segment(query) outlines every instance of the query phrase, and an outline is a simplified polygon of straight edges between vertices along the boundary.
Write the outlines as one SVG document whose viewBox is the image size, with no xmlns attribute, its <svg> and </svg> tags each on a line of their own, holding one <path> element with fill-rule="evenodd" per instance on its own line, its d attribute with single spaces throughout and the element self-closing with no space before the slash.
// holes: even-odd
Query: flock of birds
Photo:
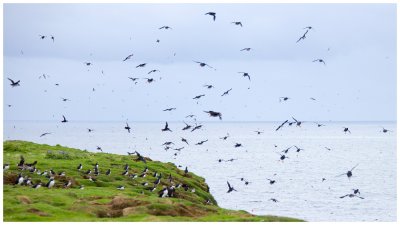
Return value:
<svg viewBox="0 0 400 225">
<path fill-rule="evenodd" d="M 275 131 L 277 132 L 285 127 L 295 126 L 300 127 L 304 122 L 293 117 L 284 121 L 276 127 Z M 159 193 L 159 197 L 172 197 L 175 189 L 181 186 L 172 184 L 168 187 L 164 187 Z M 283 162 L 284 160 L 289 158 L 287 155 L 291 149 L 297 152 L 305 150 L 297 146 L 292 146 L 283 150 L 279 155 L 279 160 Z M 192 125 L 185 122 L 182 130 L 193 132 L 202 129 L 203 125 L 199 124 L 196 123 Z M 365 199 L 361 196 L 359 189 L 353 189 L 351 193 L 338 197 L 343 199 L 344 197 Z M 310 31 L 315 29 L 311 26 L 304 27 L 305 32 L 297 39 L 296 44 L 305 40 Z M 168 141 L 162 144 L 165 150 L 173 149 L 180 152 L 185 147 L 174 148 L 175 143 Z M 32 164 L 25 164 L 22 158 L 18 166 L 21 169 L 26 169 L 30 171 L 35 170 L 34 166 L 36 162 Z M 222 113 L 211 110 L 204 110 L 202 111 L 212 117 L 222 120 Z M 140 79 L 144 79 L 148 83 L 155 82 L 154 78 L 147 78 L 129 77 L 127 78 L 136 84 Z M 24 178 L 20 173 L 15 183 L 17 186 L 24 183 L 29 184 L 29 178 Z M 49 188 L 53 187 L 55 182 L 54 177 L 55 173 L 50 171 L 49 181 L 45 186 Z M 166 121 L 161 128 L 161 132 L 174 132 Z M 358 164 L 346 172 L 337 176 L 342 176 L 346 175 L 349 179 L 353 176 L 353 171 L 358 165 Z M 204 62 L 192 60 L 201 67 L 216 69 L 214 67 Z M 252 78 L 248 72 L 237 72 L 250 82 Z M 155 172 L 156 182 L 154 183 L 153 190 L 160 183 L 161 175 Z M 12 87 L 16 87 L 20 86 L 20 80 L 16 81 L 8 77 Z M 227 181 L 227 194 L 237 190 Z M 130 134 L 132 129 L 127 121 L 121 128 L 126 130 Z M 325 59 L 317 58 L 311 62 L 326 65 Z M 213 21 L 216 21 L 216 12 L 207 12 L 205 15 L 211 16 Z M 283 96 L 278 99 L 283 103 L 290 100 L 292 97 Z M 130 54 L 123 58 L 122 63 L 132 59 L 133 54 Z M 173 28 L 169 26 L 161 26 L 159 30 L 172 30 Z M 242 21 L 235 21 L 231 24 L 238 26 L 243 27 Z M 343 127 L 344 134 L 351 134 L 349 127 Z M 135 68 L 141 68 L 146 67 L 147 63 L 140 63 Z M 229 95 L 231 88 L 222 93 L 221 97 Z M 267 179 L 267 182 L 271 185 L 275 184 L 277 180 Z M 219 159 L 218 162 L 231 162 L 237 159 L 232 159 L 227 160 Z M 147 74 L 149 75 L 160 71 L 157 69 L 152 69 Z M 200 94 L 192 98 L 198 100 L 206 95 Z M 215 87 L 211 84 L 207 84 L 202 87 L 211 89 Z M 176 110 L 176 108 L 167 108 L 162 111 L 169 112 Z M 140 175 L 131 174 L 128 176 L 146 176 L 147 170 Z M 67 123 L 68 119 L 62 114 L 62 123 Z M 208 139 L 196 143 L 195 145 L 202 145 L 208 141 Z M 181 137 L 182 142 L 189 145 L 187 138 Z M 97 163 L 94 169 L 94 175 L 99 173 Z M 222 141 L 229 139 L 229 134 L 220 138 Z M 239 51 L 251 51 L 253 48 L 247 47 Z M 241 177 L 241 180 L 248 186 L 250 182 Z M 242 147 L 242 143 L 237 143 L 233 146 L 236 148 Z M 88 67 L 94 64 L 91 62 L 83 62 Z M 70 181 L 64 184 L 64 187 L 72 186 Z M 41 187 L 41 182 L 32 186 L 35 188 Z M 319 128 L 326 125 L 314 122 Z M 382 128 L 383 134 L 392 131 Z M 264 131 L 254 131 L 257 135 L 261 135 Z M 44 132 L 40 137 L 51 134 L 50 132 Z M 128 175 L 127 164 L 123 175 Z M 195 118 L 196 116 L 192 114 L 184 118 Z M 138 152 L 132 153 L 128 152 L 129 155 L 137 153 L 138 157 L 142 157 Z M 90 175 L 92 171 L 88 170 L 84 175 Z M 48 36 L 40 35 L 40 39 L 44 39 Z M 107 170 L 106 175 L 110 175 L 111 170 Z M 126 187 L 121 186 L 116 188 L 121 190 Z M 274 198 L 269 199 L 274 202 L 279 202 Z M 62 98 L 62 101 L 71 101 L 66 98 Z M 9 168 L 8 163 L 3 169 L 5 170 Z M 78 165 L 78 170 L 82 169 L 82 165 Z M 93 129 L 88 128 L 88 132 L 93 132 Z M 97 146 L 97 150 L 102 151 L 101 147 Z M 189 171 L 186 166 L 185 175 Z M 316 98 L 310 98 L 310 100 L 316 101 Z M 89 179 L 94 180 L 92 176 L 88 176 Z M 51 38 L 54 42 L 55 38 L 52 35 Z M 323 183 L 327 178 L 322 178 Z M 330 151 L 330 148 L 324 147 Z M 157 38 L 157 42 L 161 41 Z M 147 183 L 142 184 L 147 186 Z M 170 176 L 168 179 L 172 179 Z"/>
</svg>

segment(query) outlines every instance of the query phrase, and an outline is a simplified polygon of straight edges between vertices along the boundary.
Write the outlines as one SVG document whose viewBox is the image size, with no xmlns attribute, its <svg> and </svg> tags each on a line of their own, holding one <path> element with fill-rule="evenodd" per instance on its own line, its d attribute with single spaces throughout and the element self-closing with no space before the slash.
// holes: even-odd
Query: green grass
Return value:
<svg viewBox="0 0 400 225">
<path fill-rule="evenodd" d="M 226 210 L 219 207 L 213 197 L 208 191 L 208 186 L 203 178 L 191 173 L 184 177 L 184 172 L 171 163 L 164 163 L 147 159 L 147 164 L 137 160 L 137 156 L 127 156 L 103 153 L 94 153 L 57 145 L 53 146 L 22 141 L 5 141 L 3 145 L 3 163 L 10 163 L 10 169 L 4 172 L 3 197 L 3 213 L 5 222 L 16 221 L 164 221 L 301 221 L 296 219 L 272 216 L 256 216 L 243 211 Z M 28 164 L 38 160 L 37 168 L 43 171 L 53 169 L 56 173 L 66 171 L 66 177 L 56 177 L 56 188 L 49 189 L 44 187 L 36 189 L 26 186 L 14 186 L 13 183 L 19 172 L 32 178 L 33 183 L 41 182 L 46 183 L 48 178 L 26 171 L 20 171 L 16 166 L 22 154 Z M 157 192 L 162 189 L 162 185 L 169 185 L 167 178 L 170 173 L 173 177 L 175 184 L 182 183 L 190 185 L 190 190 L 177 189 L 175 198 L 159 198 Z M 123 167 L 127 162 L 130 166 L 129 173 L 140 173 L 147 166 L 149 170 L 148 177 L 133 179 L 122 175 Z M 84 177 L 83 171 L 93 168 L 97 161 L 100 166 L 100 174 L 95 182 L 91 182 Z M 149 187 L 156 179 L 151 175 L 156 171 L 162 174 L 163 179 L 155 192 L 149 192 L 148 187 L 144 187 L 140 184 L 145 181 L 149 182 Z M 62 186 L 67 179 L 73 179 L 73 184 L 71 188 L 65 190 Z M 125 190 L 116 190 L 117 185 L 125 185 Z M 108 168 L 112 171 L 110 177 L 104 174 Z M 83 166 L 82 172 L 76 169 L 81 162 Z M 80 190 L 78 185 L 84 185 L 86 189 Z M 213 204 L 205 204 L 208 198 Z M 195 193 L 190 192 L 191 188 L 196 189 Z"/>
</svg>

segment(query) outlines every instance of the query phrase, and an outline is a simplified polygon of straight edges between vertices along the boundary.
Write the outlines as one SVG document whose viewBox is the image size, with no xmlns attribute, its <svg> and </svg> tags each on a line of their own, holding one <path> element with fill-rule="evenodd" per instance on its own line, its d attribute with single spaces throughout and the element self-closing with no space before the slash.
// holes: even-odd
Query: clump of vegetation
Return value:
<svg viewBox="0 0 400 225">
<path fill-rule="evenodd" d="M 103 153 L 95 153 L 59 146 L 52 146 L 22 141 L 4 141 L 3 163 L 10 164 L 10 169 L 4 171 L 3 200 L 3 209 L 4 221 L 144 221 L 299 221 L 291 218 L 268 216 L 256 216 L 243 211 L 226 210 L 219 207 L 211 194 L 204 179 L 190 172 L 186 175 L 172 163 L 163 163 L 146 158 L 146 164 L 135 156 L 127 156 Z M 43 187 L 35 189 L 27 185 L 13 185 L 19 173 L 31 178 L 33 184 L 41 182 L 45 185 L 49 180 L 46 176 L 40 175 L 45 171 L 49 172 L 51 169 L 55 172 L 55 186 L 50 189 Z M 160 198 L 157 193 L 165 186 L 171 185 L 168 176 L 171 175 L 175 184 L 186 184 L 190 188 L 186 191 L 182 188 L 177 188 L 174 197 L 166 198 Z M 36 169 L 41 171 L 31 172 L 27 170 L 20 170 L 17 166 L 22 154 L 27 164 L 37 160 Z M 146 177 L 133 179 L 122 174 L 125 163 L 130 166 L 129 174 L 139 174 L 147 167 L 149 171 Z M 96 180 L 91 181 L 85 171 L 92 169 L 97 162 L 99 166 L 100 176 L 89 175 Z M 152 176 L 156 172 L 162 176 L 161 182 L 153 193 L 150 189 L 157 178 Z M 73 184 L 69 187 L 64 189 L 64 184 L 69 181 Z M 105 171 L 111 168 L 111 176 L 105 175 Z M 118 185 L 126 186 L 124 190 L 117 190 Z M 77 169 L 79 164 L 83 165 L 82 171 Z M 148 187 L 142 185 L 144 181 L 149 183 Z M 66 175 L 59 175 L 64 171 Z M 195 192 L 190 191 L 195 188 Z"/>
</svg>

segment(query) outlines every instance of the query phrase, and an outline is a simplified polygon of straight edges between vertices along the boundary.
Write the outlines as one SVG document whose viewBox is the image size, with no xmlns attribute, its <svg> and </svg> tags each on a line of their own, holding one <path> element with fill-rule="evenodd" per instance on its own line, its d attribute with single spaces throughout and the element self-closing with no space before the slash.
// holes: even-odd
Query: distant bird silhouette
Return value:
<svg viewBox="0 0 400 225">
<path fill-rule="evenodd" d="M 137 68 L 141 67 L 145 67 L 147 63 L 144 63 L 140 64 L 137 66 L 135 67 Z"/>
<path fill-rule="evenodd" d="M 269 200 L 275 202 L 275 203 L 280 201 L 278 201 L 278 200 L 274 198 L 270 198 Z"/>
<path fill-rule="evenodd" d="M 237 73 L 242 73 L 243 75 L 243 77 L 248 77 L 249 81 L 250 79 L 250 77 L 248 73 L 246 72 L 239 72 Z"/>
<path fill-rule="evenodd" d="M 181 136 L 181 141 L 187 143 L 185 144 L 189 145 L 188 141 L 184 138 L 182 137 Z"/>
<path fill-rule="evenodd" d="M 127 61 L 128 60 L 134 55 L 132 54 L 128 55 L 123 61 Z"/>
<path fill-rule="evenodd" d="M 219 117 L 220 120 L 222 120 L 222 114 L 220 112 L 210 111 L 204 111 L 204 112 L 209 114 L 210 117 Z"/>
<path fill-rule="evenodd" d="M 343 132 L 345 132 L 345 135 L 348 131 L 351 135 L 351 133 L 349 129 L 350 128 L 344 127 L 342 128 L 344 128 Z"/>
<path fill-rule="evenodd" d="M 207 87 L 209 89 L 213 88 L 215 86 L 211 85 L 205 85 L 202 87 Z"/>
<path fill-rule="evenodd" d="M 353 194 L 348 194 L 343 196 L 339 197 L 342 198 L 348 197 L 351 198 L 356 197 L 361 199 L 365 199 L 363 197 Z"/>
<path fill-rule="evenodd" d="M 96 149 L 102 152 L 103 152 L 102 148 L 98 146 L 97 147 Z"/>
<path fill-rule="evenodd" d="M 331 151 L 331 148 L 325 147 L 325 149 L 328 149 L 326 150 Z"/>
<path fill-rule="evenodd" d="M 252 49 L 250 48 L 244 48 L 239 51 L 250 51 Z"/>
<path fill-rule="evenodd" d="M 215 69 L 215 68 L 203 62 L 196 61 L 192 61 L 199 64 L 201 68 L 202 67 L 207 66 L 213 69 Z"/>
<path fill-rule="evenodd" d="M 127 132 L 130 133 L 130 129 L 131 129 L 126 121 L 126 126 L 123 128 L 129 131 Z"/>
<path fill-rule="evenodd" d="M 279 100 L 280 103 L 282 100 L 285 101 L 289 100 L 291 98 L 287 97 L 280 97 Z"/>
<path fill-rule="evenodd" d="M 324 124 L 320 124 L 316 122 L 317 126 L 319 127 L 326 126 Z"/>
<path fill-rule="evenodd" d="M 161 72 L 158 70 L 154 69 L 150 71 L 149 70 L 148 74 L 155 72 Z"/>
<path fill-rule="evenodd" d="M 345 173 L 337 175 L 336 177 L 343 176 L 341 175 L 346 175 L 348 178 L 349 180 L 353 175 L 352 171 L 360 164 L 358 164 L 355 166 L 350 170 Z"/>
<path fill-rule="evenodd" d="M 68 119 L 67 121 L 64 115 L 63 116 L 63 120 L 60 122 L 64 123 L 68 122 Z"/>
<path fill-rule="evenodd" d="M 92 65 L 92 63 L 90 62 L 85 62 L 85 65 L 88 66 Z"/>
<path fill-rule="evenodd" d="M 235 148 L 242 147 L 242 144 L 240 143 L 236 143 L 234 146 Z"/>
<path fill-rule="evenodd" d="M 221 97 L 229 94 L 229 93 L 232 89 L 231 87 L 230 89 L 224 92 L 221 96 Z"/>
<path fill-rule="evenodd" d="M 197 125 L 190 131 L 192 132 L 196 130 L 201 128 L 203 126 L 201 125 Z"/>
<path fill-rule="evenodd" d="M 265 132 L 259 131 L 253 131 L 255 132 L 259 135 Z"/>
<path fill-rule="evenodd" d="M 168 131 L 172 132 L 173 131 L 169 129 L 168 126 L 168 122 L 166 122 L 165 127 L 162 129 L 161 129 L 164 133 L 164 131 Z"/>
<path fill-rule="evenodd" d="M 187 123 L 184 122 L 186 126 L 181 130 L 186 130 L 191 128 L 192 126 L 187 124 Z"/>
<path fill-rule="evenodd" d="M 192 99 L 201 99 L 199 98 L 206 96 L 203 94 L 201 95 L 196 96 Z"/>
<path fill-rule="evenodd" d="M 227 140 L 228 136 L 229 138 L 229 133 L 227 133 L 227 135 L 223 137 L 222 137 L 219 139 L 226 140 Z"/>
<path fill-rule="evenodd" d="M 233 186 L 232 187 L 228 181 L 227 180 L 228 189 L 227 193 L 229 193 L 233 191 L 238 191 L 236 190 L 235 190 Z"/>
<path fill-rule="evenodd" d="M 388 130 L 384 128 L 382 128 L 382 131 L 383 133 L 392 132 L 391 130 Z"/>
<path fill-rule="evenodd" d="M 51 134 L 52 133 L 44 133 L 40 135 L 40 137 L 44 137 L 43 136 Z"/>
<path fill-rule="evenodd" d="M 130 79 L 134 82 L 140 78 L 127 77 Z"/>
<path fill-rule="evenodd" d="M 151 83 L 155 80 L 152 78 L 143 78 L 146 79 L 148 83 Z"/>
<path fill-rule="evenodd" d="M 185 117 L 186 118 L 190 118 L 188 117 L 192 118 L 196 116 L 192 114 L 191 114 Z"/>
<path fill-rule="evenodd" d="M 202 145 L 204 143 L 208 141 L 208 138 L 207 140 L 201 141 L 195 144 L 196 145 Z"/>
<path fill-rule="evenodd" d="M 164 111 L 169 111 L 176 110 L 176 108 L 168 108 L 166 109 L 162 110 Z"/>
<path fill-rule="evenodd" d="M 325 61 L 322 59 L 316 59 L 311 62 L 319 62 L 324 64 L 325 65 L 326 65 Z"/>
<path fill-rule="evenodd" d="M 213 19 L 215 22 L 216 18 L 216 13 L 214 12 L 209 12 L 204 15 L 208 15 L 213 16 Z"/>
<path fill-rule="evenodd" d="M 302 122 L 297 120 L 293 117 L 292 116 L 293 120 L 297 123 L 295 124 L 300 127 L 302 123 Z"/>
<path fill-rule="evenodd" d="M 158 29 L 166 29 L 164 30 L 173 29 L 171 27 L 167 26 L 163 26 Z"/>
<path fill-rule="evenodd" d="M 316 99 L 312 97 L 311 96 L 310 100 L 316 101 Z"/>
<path fill-rule="evenodd" d="M 65 101 L 70 101 L 70 100 L 66 98 L 62 98 L 61 96 L 62 101 L 67 102 Z"/>
<path fill-rule="evenodd" d="M 87 128 L 87 129 L 89 133 L 95 131 L 93 129 Z"/>
<path fill-rule="evenodd" d="M 309 30 L 305 30 L 307 31 L 295 42 L 298 43 L 300 41 L 305 39 L 306 38 L 306 34 L 307 34 Z"/>
<path fill-rule="evenodd" d="M 46 36 L 44 35 L 39 35 L 39 36 L 42 40 L 46 38 Z"/>
<path fill-rule="evenodd" d="M 268 182 L 272 185 L 277 181 L 270 179 L 266 179 L 270 181 Z"/>
<path fill-rule="evenodd" d="M 280 125 L 277 127 L 275 131 L 277 131 L 285 125 L 283 124 L 285 124 L 289 121 L 287 120 L 285 121 Z"/>
<path fill-rule="evenodd" d="M 51 38 L 54 44 L 55 38 L 55 37 L 51 35 Z"/>
<path fill-rule="evenodd" d="M 158 39 L 155 41 L 158 43 L 161 41 Z"/>
<path fill-rule="evenodd" d="M 239 25 L 242 27 L 242 23 L 238 21 L 239 22 L 231 22 L 232 24 Z"/>
<path fill-rule="evenodd" d="M 20 86 L 20 80 L 19 80 L 16 82 L 9 78 L 6 78 L 12 83 L 10 85 L 13 87 Z"/>
<path fill-rule="evenodd" d="M 352 189 L 354 194 L 359 194 L 360 195 L 361 194 L 359 190 L 360 189 Z"/>
<path fill-rule="evenodd" d="M 314 28 L 310 26 L 306 26 L 308 27 L 302 28 L 305 29 L 310 30 Z"/>
</svg>

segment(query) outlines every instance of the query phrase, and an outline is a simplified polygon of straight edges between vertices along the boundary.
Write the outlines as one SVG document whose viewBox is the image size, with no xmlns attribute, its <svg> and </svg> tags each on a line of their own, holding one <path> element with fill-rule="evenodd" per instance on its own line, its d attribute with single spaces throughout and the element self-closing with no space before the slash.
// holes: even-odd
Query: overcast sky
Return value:
<svg viewBox="0 0 400 225">
<path fill-rule="evenodd" d="M 371 121 L 396 120 L 396 4 L 4 4 L 4 120 L 61 120 L 64 114 L 69 121 L 80 120 L 181 121 L 189 114 L 196 114 L 199 121 L 218 120 L 210 117 L 202 110 L 214 110 L 222 113 L 223 121 L 283 121 L 293 116 L 299 120 L 312 121 Z M 21 86 L 12 88 L 6 77 L 21 81 Z M 305 31 L 305 26 L 312 26 L 305 39 L 295 43 Z M 216 68 L 201 67 L 192 60 L 205 62 Z M 240 71 L 249 72 L 251 81 L 241 76 Z M 205 12 L 217 12 L 216 22 Z M 127 77 L 141 77 L 136 85 Z M 146 84 L 145 76 L 156 79 L 153 83 Z M 176 106 L 176 111 L 165 112 L 161 110 Z M 279 102 L 279 97 L 291 97 L 287 102 Z M 243 27 L 233 25 L 232 21 L 242 21 Z M 324 58 L 326 65 L 311 61 Z M 134 55 L 131 59 L 121 62 L 129 53 Z M 173 30 L 159 30 L 164 25 L 170 26 Z M 148 63 L 144 68 L 135 68 L 139 63 Z M 201 94 L 206 94 L 197 101 L 191 98 Z M 206 89 L 204 84 L 212 84 L 216 88 Z M 221 97 L 222 93 L 231 88 L 229 95 Z M 153 68 L 161 71 L 147 75 Z M 251 51 L 239 51 L 250 46 Z M 42 74 L 48 75 L 47 79 L 39 78 Z M 72 100 L 63 103 L 61 97 Z M 86 66 L 83 62 L 91 62 L 92 66 Z M 50 34 L 55 37 L 54 43 L 50 38 Z M 39 35 L 46 35 L 45 39 L 40 39 Z"/>
</svg>

